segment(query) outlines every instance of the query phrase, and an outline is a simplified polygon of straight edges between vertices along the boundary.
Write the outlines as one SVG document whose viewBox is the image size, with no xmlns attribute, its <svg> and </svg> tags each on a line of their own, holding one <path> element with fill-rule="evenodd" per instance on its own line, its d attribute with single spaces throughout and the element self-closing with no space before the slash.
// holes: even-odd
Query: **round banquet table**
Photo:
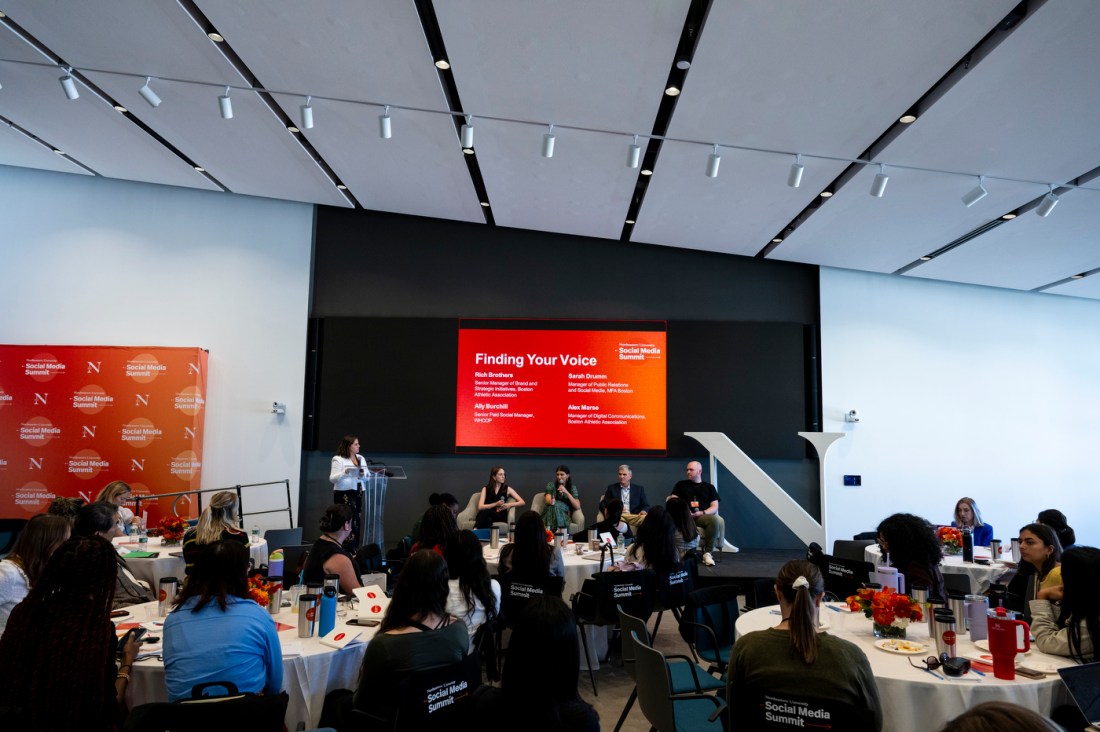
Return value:
<svg viewBox="0 0 1100 732">
<path fill-rule="evenodd" d="M 574 542 L 569 542 L 566 549 L 562 552 L 564 567 L 564 584 L 562 599 L 570 605 L 572 596 L 581 590 L 584 580 L 591 577 L 601 569 L 600 552 L 585 552 L 581 555 L 576 555 Z M 599 658 L 607 655 L 608 643 L 607 627 L 589 625 L 585 625 L 582 632 L 586 633 L 589 655 L 586 660 L 583 644 L 580 649 L 581 670 L 599 669 Z M 506 545 L 507 541 L 501 541 L 498 549 L 492 549 L 487 542 L 483 546 L 483 551 L 490 573 L 497 574 L 499 551 Z M 609 561 L 605 553 L 605 565 Z"/>
<path fill-rule="evenodd" d="M 960 553 L 959 555 L 945 555 L 940 567 L 941 571 L 945 574 L 964 574 L 970 577 L 971 594 L 983 594 L 988 591 L 990 584 L 1009 572 L 1011 568 L 999 561 L 984 565 L 971 562 L 964 562 Z M 882 562 L 881 550 L 878 545 L 872 544 L 864 548 L 865 560 L 878 567 Z M 989 558 L 989 547 L 975 547 L 975 553 L 977 557 Z"/>
<path fill-rule="evenodd" d="M 137 579 L 147 582 L 154 593 L 163 577 L 176 577 L 182 583 L 185 576 L 185 562 L 182 556 L 182 545 L 164 546 L 161 537 L 149 537 L 147 547 L 139 550 L 139 544 L 129 537 L 116 537 L 112 542 L 119 548 L 120 554 L 125 559 L 130 571 Z M 265 539 L 250 540 L 249 549 L 254 566 L 258 567 L 268 562 L 268 545 Z M 157 552 L 157 556 L 149 558 L 128 558 L 127 553 L 137 551 Z"/>
<path fill-rule="evenodd" d="M 278 636 L 282 648 L 283 687 L 290 697 L 285 720 L 287 730 L 295 730 L 300 722 L 308 729 L 318 727 L 326 694 L 335 689 L 355 689 L 367 642 L 355 642 L 339 650 L 321 643 L 316 633 L 310 638 L 299 638 L 297 630 L 298 615 L 287 606 L 272 620 L 289 627 L 279 629 Z M 126 693 L 126 702 L 131 709 L 140 704 L 168 701 L 163 662 L 157 656 L 135 662 Z M 161 635 L 153 624 L 164 622 L 157 615 L 157 602 L 128 607 L 131 616 L 116 619 L 120 631 L 134 623 L 145 623 L 150 635 Z M 346 626 L 346 617 L 354 617 L 357 611 L 353 610 L 345 617 L 338 617 L 336 627 L 362 633 L 360 639 L 370 640 L 377 628 Z M 159 652 L 161 645 L 143 645 L 144 653 Z M 341 602 L 339 608 L 342 612 L 347 605 Z"/>
<path fill-rule="evenodd" d="M 958 679 L 946 676 L 941 680 L 922 670 L 912 667 L 905 656 L 876 649 L 871 620 L 860 613 L 852 613 L 841 603 L 828 603 L 830 607 L 841 608 L 840 612 L 821 608 L 820 615 L 827 632 L 857 644 L 868 658 L 878 687 L 884 715 L 884 732 L 925 732 L 938 729 L 951 719 L 977 704 L 992 701 L 1012 702 L 1048 715 L 1054 707 L 1071 702 L 1059 675 L 1054 671 L 1038 681 L 1017 675 L 1013 681 L 996 679 L 991 671 L 983 677 L 971 673 Z M 737 636 L 778 625 L 777 606 L 756 609 L 741 616 L 736 623 Z M 924 622 L 909 625 L 907 640 L 928 644 L 929 650 L 913 657 L 914 664 L 936 653 Z M 1071 659 L 1040 653 L 1034 646 L 1024 662 L 1028 665 L 1042 664 L 1054 668 L 1075 665 Z M 961 657 L 979 658 L 982 653 L 969 639 L 969 633 L 958 632 L 957 653 Z"/>
</svg>

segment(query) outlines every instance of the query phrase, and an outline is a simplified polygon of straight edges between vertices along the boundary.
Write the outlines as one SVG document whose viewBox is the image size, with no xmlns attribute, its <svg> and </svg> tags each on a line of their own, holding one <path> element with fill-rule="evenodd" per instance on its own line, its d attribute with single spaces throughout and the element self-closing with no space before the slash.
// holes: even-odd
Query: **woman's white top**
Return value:
<svg viewBox="0 0 1100 732">
<path fill-rule="evenodd" d="M 335 491 L 352 491 L 360 489 L 360 481 L 364 480 L 366 476 L 360 477 L 356 468 L 366 468 L 365 459 L 357 455 L 355 460 L 337 455 L 332 458 L 329 481 L 333 483 Z"/>
<path fill-rule="evenodd" d="M 5 628 L 12 609 L 23 600 L 29 592 L 29 581 L 24 571 L 16 562 L 9 560 L 2 560 L 0 564 L 0 635 Z"/>
<path fill-rule="evenodd" d="M 460 580 L 448 580 L 449 590 L 446 606 L 446 612 L 463 621 L 467 628 L 470 640 L 470 652 L 474 651 L 473 639 L 477 630 L 486 620 L 487 616 L 481 601 L 474 597 L 475 608 L 471 611 L 467 608 L 466 600 L 460 587 Z M 491 579 L 492 591 L 496 599 L 497 610 L 499 614 L 501 594 L 501 588 L 497 580 Z"/>
</svg>

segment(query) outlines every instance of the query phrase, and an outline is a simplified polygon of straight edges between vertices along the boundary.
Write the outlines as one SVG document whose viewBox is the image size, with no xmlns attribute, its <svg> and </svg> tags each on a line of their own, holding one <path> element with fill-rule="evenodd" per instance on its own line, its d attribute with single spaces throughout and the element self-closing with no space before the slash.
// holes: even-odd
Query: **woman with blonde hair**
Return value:
<svg viewBox="0 0 1100 732">
<path fill-rule="evenodd" d="M 246 532 L 239 528 L 237 494 L 231 491 L 222 491 L 215 494 L 200 516 L 196 527 L 185 532 L 183 543 L 183 555 L 186 565 L 186 573 L 190 574 L 191 569 L 203 546 L 218 541 L 235 541 L 246 546 L 250 543 Z"/>
<path fill-rule="evenodd" d="M 118 507 L 119 519 L 119 527 L 125 534 L 129 534 L 131 523 L 134 517 L 134 512 L 122 504 L 131 500 L 132 488 L 127 482 L 116 480 L 106 485 L 95 498 L 95 502 L 103 502 L 112 504 Z"/>
</svg>

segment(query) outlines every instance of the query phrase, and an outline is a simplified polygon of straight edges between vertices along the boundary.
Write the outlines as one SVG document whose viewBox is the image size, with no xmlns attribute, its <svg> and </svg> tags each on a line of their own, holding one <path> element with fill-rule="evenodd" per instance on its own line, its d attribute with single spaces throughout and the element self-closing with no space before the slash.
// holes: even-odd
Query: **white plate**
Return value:
<svg viewBox="0 0 1100 732">
<path fill-rule="evenodd" d="M 903 655 L 915 655 L 927 653 L 930 647 L 926 644 L 920 643 L 903 639 L 885 639 L 874 642 L 875 647 L 886 652 Z"/>
<path fill-rule="evenodd" d="M 989 644 L 987 639 L 982 639 L 980 640 L 973 641 L 974 646 L 989 654 Z M 1017 657 L 1022 656 L 1030 655 L 1030 649 L 1029 651 L 1017 652 Z"/>
</svg>

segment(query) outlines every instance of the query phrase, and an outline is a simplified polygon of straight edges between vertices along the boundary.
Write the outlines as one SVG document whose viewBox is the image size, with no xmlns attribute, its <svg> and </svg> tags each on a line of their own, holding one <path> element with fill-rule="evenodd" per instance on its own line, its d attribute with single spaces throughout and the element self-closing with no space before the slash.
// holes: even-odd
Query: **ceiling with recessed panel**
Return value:
<svg viewBox="0 0 1100 732">
<path fill-rule="evenodd" d="M 0 164 L 600 238 L 1100 299 L 1100 3 L 1093 0 L 922 0 L 918 2 L 871 0 L 558 0 L 418 0 L 301 2 L 297 0 L 0 0 Z"/>
</svg>

